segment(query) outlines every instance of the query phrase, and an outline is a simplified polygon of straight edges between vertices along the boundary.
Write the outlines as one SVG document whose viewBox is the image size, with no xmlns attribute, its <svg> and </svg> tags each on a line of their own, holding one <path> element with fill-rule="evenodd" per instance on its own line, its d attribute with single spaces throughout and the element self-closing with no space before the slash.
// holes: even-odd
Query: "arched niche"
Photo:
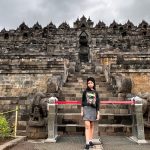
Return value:
<svg viewBox="0 0 150 150">
<path fill-rule="evenodd" d="M 4 39 L 7 39 L 5 40 L 9 39 L 9 34 L 7 33 L 4 34 Z"/>
<path fill-rule="evenodd" d="M 88 35 L 84 30 L 79 36 L 79 56 L 80 62 L 89 62 L 89 48 L 88 39 Z"/>
<path fill-rule="evenodd" d="M 145 36 L 148 34 L 146 33 L 148 32 L 144 31 L 141 33 Z"/>
<path fill-rule="evenodd" d="M 28 33 L 23 33 L 23 39 L 27 39 L 28 37 Z"/>
<path fill-rule="evenodd" d="M 127 36 L 127 32 L 125 31 L 123 32 L 122 33 L 122 37 L 123 37 Z"/>
</svg>

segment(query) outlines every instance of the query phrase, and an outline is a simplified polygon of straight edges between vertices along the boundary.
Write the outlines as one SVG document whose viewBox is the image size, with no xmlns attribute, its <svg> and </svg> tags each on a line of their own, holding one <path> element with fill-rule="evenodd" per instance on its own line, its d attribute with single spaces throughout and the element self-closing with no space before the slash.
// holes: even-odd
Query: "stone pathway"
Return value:
<svg viewBox="0 0 150 150">
<path fill-rule="evenodd" d="M 84 150 L 84 142 L 85 144 L 84 136 L 76 136 L 64 135 L 66 136 L 62 136 L 57 142 L 58 143 L 44 143 L 44 140 L 39 140 L 33 141 L 35 140 L 30 140 L 20 143 L 16 146 L 9 150 Z M 95 145 L 94 148 L 90 148 L 90 150 L 148 150 L 150 149 L 150 145 L 149 144 L 143 145 L 139 145 L 129 140 L 127 137 L 123 136 L 103 136 L 101 137 L 103 145 Z"/>
<path fill-rule="evenodd" d="M 102 142 L 103 142 L 103 146 L 104 150 L 150 150 L 150 144 L 142 144 L 140 145 L 134 142 L 133 142 L 126 137 L 124 136 L 101 136 Z"/>
<path fill-rule="evenodd" d="M 11 149 L 12 150 L 21 150 L 19 149 L 24 150 L 82 150 L 84 149 L 85 139 L 84 141 L 84 136 L 74 136 L 67 135 L 60 137 L 60 139 L 56 142 L 58 143 L 44 143 L 44 140 L 30 140 L 20 143 L 16 146 Z M 101 145 L 95 145 L 94 147 L 89 150 L 103 150 Z"/>
</svg>

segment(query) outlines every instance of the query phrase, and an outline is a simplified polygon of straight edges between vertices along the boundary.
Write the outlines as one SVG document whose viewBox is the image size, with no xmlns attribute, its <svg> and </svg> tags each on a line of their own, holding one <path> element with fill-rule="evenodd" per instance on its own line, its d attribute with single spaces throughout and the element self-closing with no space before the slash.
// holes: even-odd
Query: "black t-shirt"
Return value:
<svg viewBox="0 0 150 150">
<path fill-rule="evenodd" d="M 86 106 L 90 106 L 96 108 L 97 112 L 98 111 L 100 106 L 99 102 L 100 104 L 100 99 L 98 94 L 97 91 L 88 89 L 87 89 L 83 92 L 82 99 L 82 107 Z"/>
</svg>

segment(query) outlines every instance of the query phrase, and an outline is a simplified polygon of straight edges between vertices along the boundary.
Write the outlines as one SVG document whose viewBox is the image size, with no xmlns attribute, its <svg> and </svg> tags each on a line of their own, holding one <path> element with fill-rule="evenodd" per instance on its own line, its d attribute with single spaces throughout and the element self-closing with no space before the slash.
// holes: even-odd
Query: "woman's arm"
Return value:
<svg viewBox="0 0 150 150">
<path fill-rule="evenodd" d="M 100 100 L 99 95 L 96 91 L 96 110 L 99 111 L 100 105 Z"/>
<path fill-rule="evenodd" d="M 81 110 L 81 116 L 83 116 L 83 108 L 85 105 L 85 90 L 82 95 Z"/>
<path fill-rule="evenodd" d="M 96 91 L 96 106 L 97 116 L 97 120 L 101 119 L 100 118 L 100 110 L 99 112 L 100 106 L 100 99 L 98 93 Z"/>
<path fill-rule="evenodd" d="M 96 120 L 99 120 L 100 118 L 100 113 L 101 112 L 97 111 L 97 116 Z"/>
<path fill-rule="evenodd" d="M 83 118 L 83 107 L 81 107 L 81 115 Z"/>
</svg>

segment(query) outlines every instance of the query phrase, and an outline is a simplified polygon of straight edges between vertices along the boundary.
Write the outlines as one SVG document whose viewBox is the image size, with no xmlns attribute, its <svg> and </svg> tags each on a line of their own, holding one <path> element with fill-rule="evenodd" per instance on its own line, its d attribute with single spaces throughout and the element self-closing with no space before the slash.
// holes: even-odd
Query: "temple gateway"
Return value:
<svg viewBox="0 0 150 150">
<path fill-rule="evenodd" d="M 114 20 L 108 27 L 104 22 L 100 21 L 95 25 L 91 19 L 84 16 L 75 21 L 72 28 L 65 21 L 57 27 L 51 22 L 46 27 L 42 27 L 38 22 L 30 28 L 23 22 L 17 29 L 8 31 L 4 28 L 0 33 L 0 111 L 4 112 L 15 109 L 17 104 L 19 107 L 18 116 L 17 135 L 26 135 L 31 138 L 46 138 L 48 133 L 48 114 L 47 105 L 50 97 L 56 97 L 60 101 L 81 101 L 82 92 L 86 86 L 86 79 L 91 76 L 96 79 L 96 88 L 100 96 L 101 101 L 125 101 L 129 100 L 133 97 L 137 96 L 141 99 L 143 106 L 142 110 L 143 124 L 146 138 L 150 138 L 150 133 L 148 133 L 150 126 L 150 26 L 144 19 L 137 27 L 130 21 L 124 24 L 119 24 Z M 131 105 L 111 105 L 101 104 L 100 112 L 101 114 L 101 119 L 98 124 L 98 134 L 114 134 L 121 133 L 127 135 L 132 134 L 133 124 L 133 110 Z M 63 134 L 84 133 L 84 125 L 80 115 L 80 105 L 57 105 L 57 117 L 56 124 L 58 134 Z M 14 121 L 15 111 L 8 114 L 9 121 L 14 125 Z"/>
</svg>

